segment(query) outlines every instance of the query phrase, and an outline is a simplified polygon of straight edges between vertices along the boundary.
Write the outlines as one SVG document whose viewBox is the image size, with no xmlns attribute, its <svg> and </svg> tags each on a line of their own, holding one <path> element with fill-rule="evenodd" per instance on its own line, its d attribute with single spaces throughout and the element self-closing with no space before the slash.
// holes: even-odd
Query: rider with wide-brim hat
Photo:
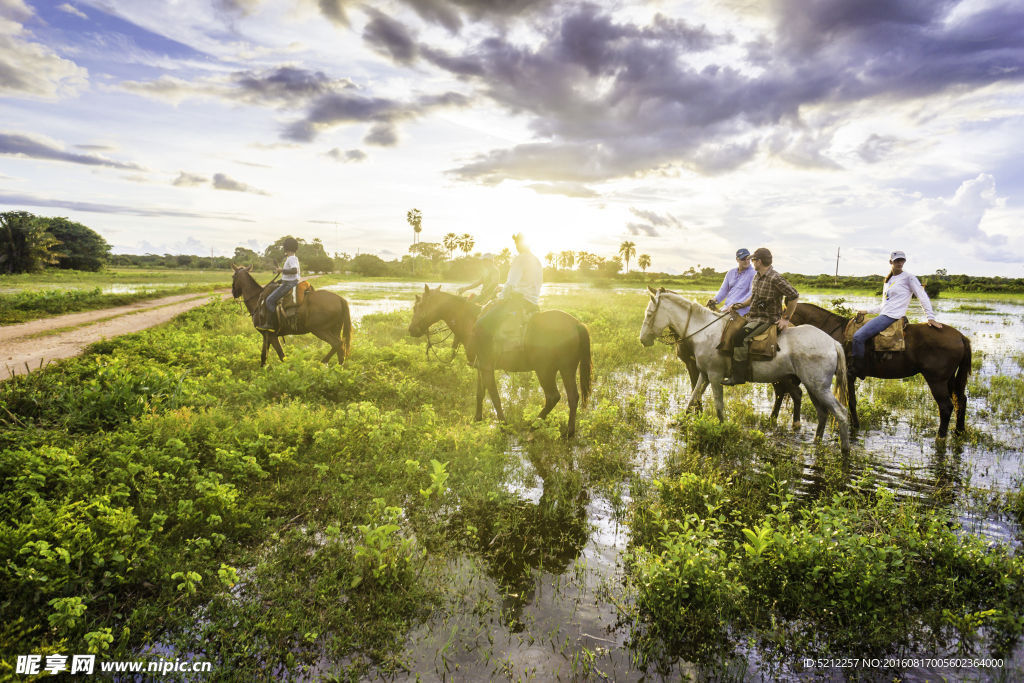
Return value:
<svg viewBox="0 0 1024 683">
<path fill-rule="evenodd" d="M 532 313 L 539 311 L 539 298 L 543 280 L 543 269 L 540 261 L 530 250 L 525 234 L 520 232 L 512 237 L 519 253 L 512 263 L 505 284 L 498 295 L 498 302 L 478 320 L 474 328 L 474 333 L 478 342 L 478 366 L 482 367 L 494 361 L 493 339 L 503 320 L 514 311 L 521 310 Z"/>
<path fill-rule="evenodd" d="M 889 261 L 891 269 L 883 283 L 882 304 L 858 311 L 858 321 L 866 314 L 879 314 L 869 321 L 853 335 L 850 368 L 850 375 L 863 379 L 866 369 L 866 345 L 869 340 L 876 336 L 906 314 L 912 297 L 917 296 L 926 314 L 928 324 L 936 328 L 942 328 L 942 324 L 937 322 L 928 296 L 917 277 L 903 270 L 907 255 L 902 251 L 892 251 Z"/>
<path fill-rule="evenodd" d="M 749 359 L 749 347 L 753 338 L 761 334 L 773 324 L 777 324 L 780 332 L 791 325 L 790 319 L 795 311 L 799 294 L 772 266 L 772 253 L 766 248 L 760 247 L 751 256 L 751 262 L 756 271 L 751 284 L 751 296 L 744 301 L 726 307 L 723 311 L 728 312 L 750 306 L 745 326 L 737 336 L 743 338 L 743 343 L 735 345 L 733 352 L 732 377 L 721 383 L 730 386 L 744 384 L 748 375 Z M 782 306 L 783 296 L 787 302 L 784 312 Z"/>
</svg>

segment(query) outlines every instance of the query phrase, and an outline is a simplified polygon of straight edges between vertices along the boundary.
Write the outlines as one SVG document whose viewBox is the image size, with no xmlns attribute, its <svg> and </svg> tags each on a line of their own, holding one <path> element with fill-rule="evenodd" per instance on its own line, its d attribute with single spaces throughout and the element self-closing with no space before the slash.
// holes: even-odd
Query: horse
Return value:
<svg viewBox="0 0 1024 683">
<path fill-rule="evenodd" d="M 538 418 L 544 419 L 562 398 L 557 385 L 557 376 L 561 375 L 569 406 L 569 420 L 566 437 L 571 438 L 575 433 L 577 408 L 582 397 L 582 407 L 587 408 L 591 391 L 592 362 L 589 332 L 583 323 L 563 311 L 549 310 L 534 314 L 527 327 L 522 351 L 502 353 L 490 367 L 478 367 L 476 411 L 475 421 L 483 420 L 483 401 L 486 388 L 499 421 L 505 421 L 494 373 L 495 369 L 511 372 L 535 372 L 545 395 L 545 405 Z M 483 309 L 461 296 L 441 291 L 441 285 L 432 290 L 425 284 L 423 294 L 416 297 L 409 333 L 414 338 L 420 337 L 436 322 L 444 320 L 454 337 L 454 346 L 463 345 L 468 360 L 472 365 L 477 359 L 477 340 L 472 330 Z M 579 391 L 576 382 L 577 369 L 579 373 Z"/>
<path fill-rule="evenodd" d="M 845 393 L 847 389 L 846 364 L 842 346 L 815 327 L 792 327 L 779 336 L 777 353 L 773 359 L 750 363 L 750 374 L 753 382 L 775 382 L 795 374 L 805 386 L 817 412 L 818 422 L 815 440 L 822 439 L 829 413 L 835 418 L 839 427 L 841 451 L 844 455 L 850 452 L 847 411 L 831 393 L 832 378 L 837 377 L 839 391 Z M 700 376 L 686 408 L 687 411 L 699 398 L 707 384 L 711 383 L 718 420 L 724 421 L 724 402 L 722 382 L 728 369 L 726 359 L 717 348 L 727 316 L 717 314 L 663 287 L 658 290 L 648 287 L 650 299 L 640 333 L 640 343 L 647 348 L 669 327 L 683 340 L 687 340 L 692 347 Z"/>
<path fill-rule="evenodd" d="M 312 334 L 330 345 L 332 350 L 320 361 L 326 365 L 332 356 L 337 355 L 339 364 L 343 364 L 350 352 L 352 327 L 348 301 L 332 292 L 320 290 L 306 293 L 298 315 L 296 332 L 278 333 L 260 330 L 263 340 L 261 356 L 261 367 L 265 367 L 270 345 L 274 348 L 281 361 L 285 357 L 279 338 L 288 334 Z M 235 299 L 242 297 L 244 304 L 250 315 L 256 310 L 265 288 L 256 282 L 250 272 L 253 266 L 241 267 L 232 263 L 233 272 L 232 294 Z"/>
<path fill-rule="evenodd" d="M 969 339 L 957 330 L 947 325 L 939 329 L 926 324 L 911 324 L 904 327 L 906 349 L 902 352 L 892 353 L 889 359 L 877 359 L 869 350 L 865 376 L 887 379 L 902 379 L 922 373 L 939 408 L 940 415 L 939 438 L 946 438 L 954 407 L 956 411 L 955 434 L 962 434 L 966 429 L 966 386 L 971 369 L 972 351 Z M 810 325 L 821 329 L 846 348 L 845 331 L 852 320 L 812 304 L 798 303 L 791 322 L 796 325 Z M 848 382 L 848 403 L 853 429 L 860 429 L 856 406 L 856 377 L 849 377 Z M 777 416 L 784 396 L 777 393 L 772 415 Z M 799 384 L 794 383 L 795 402 L 800 393 Z"/>
</svg>

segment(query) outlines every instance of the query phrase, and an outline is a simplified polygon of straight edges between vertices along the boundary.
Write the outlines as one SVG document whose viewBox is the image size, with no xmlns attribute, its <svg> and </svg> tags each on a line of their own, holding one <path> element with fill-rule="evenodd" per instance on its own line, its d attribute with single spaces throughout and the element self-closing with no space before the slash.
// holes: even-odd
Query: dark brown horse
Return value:
<svg viewBox="0 0 1024 683">
<path fill-rule="evenodd" d="M 528 325 L 522 351 L 501 354 L 493 365 L 478 368 L 476 421 L 482 420 L 484 391 L 488 392 L 499 421 L 505 421 L 494 373 L 495 369 L 511 372 L 535 372 L 547 400 L 538 418 L 544 419 L 561 399 L 556 376 L 561 375 L 569 405 L 568 438 L 575 434 L 577 407 L 582 395 L 582 407 L 587 407 L 591 390 L 592 363 L 589 332 L 583 323 L 563 311 L 550 310 L 534 314 Z M 443 320 L 453 333 L 455 346 L 461 343 L 471 364 L 477 359 L 477 341 L 472 331 L 482 309 L 461 296 L 440 291 L 440 286 L 433 290 L 425 285 L 423 294 L 417 296 L 409 332 L 412 337 L 420 337 L 436 322 Z M 579 391 L 576 382 L 577 368 L 579 372 Z"/>
<path fill-rule="evenodd" d="M 266 365 L 268 350 L 271 344 L 282 361 L 285 356 L 278 337 L 290 334 L 312 334 L 330 345 L 332 350 L 321 360 L 326 364 L 335 353 L 341 365 L 351 352 L 351 336 L 352 328 L 348 302 L 333 292 L 320 290 L 306 293 L 297 315 L 297 330 L 293 332 L 277 333 L 260 330 L 263 337 L 261 357 L 261 367 Z M 252 267 L 239 267 L 232 264 L 233 274 L 232 294 L 235 299 L 242 297 L 250 316 L 256 309 L 265 288 L 256 282 L 250 272 Z"/>
<path fill-rule="evenodd" d="M 906 351 L 894 353 L 887 359 L 877 357 L 869 350 L 865 376 L 887 379 L 907 378 L 919 374 L 923 375 L 939 408 L 940 415 L 939 438 L 946 438 L 952 413 L 956 409 L 956 433 L 965 432 L 966 398 L 965 390 L 971 369 L 972 352 L 969 338 L 946 324 L 941 329 L 925 324 L 905 325 Z M 847 356 L 851 354 L 851 345 L 845 341 L 845 330 L 851 319 L 843 317 L 812 304 L 798 303 L 791 322 L 796 325 L 811 325 L 823 330 L 844 346 Z M 793 382 L 789 387 L 780 382 L 776 388 L 776 398 L 772 416 L 777 416 L 786 392 L 792 395 L 799 411 L 799 382 Z M 848 383 L 850 416 L 853 428 L 859 428 L 856 406 L 856 378 L 850 375 Z"/>
</svg>

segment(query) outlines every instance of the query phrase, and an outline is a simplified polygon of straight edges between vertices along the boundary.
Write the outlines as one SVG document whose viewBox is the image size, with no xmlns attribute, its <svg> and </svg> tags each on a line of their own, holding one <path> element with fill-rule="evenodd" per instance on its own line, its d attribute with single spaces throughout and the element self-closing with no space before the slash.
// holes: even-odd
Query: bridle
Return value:
<svg viewBox="0 0 1024 683">
<path fill-rule="evenodd" d="M 259 297 L 264 293 L 265 289 L 277 279 L 277 276 L 261 288 L 253 295 L 245 299 L 241 294 L 234 298 L 241 299 L 241 309 L 242 315 L 249 315 L 248 306 L 249 302 Z M 245 269 L 241 268 L 233 274 L 233 289 L 235 284 L 234 279 L 238 277 L 238 272 Z M 255 284 L 259 285 L 253 280 Z"/>
<path fill-rule="evenodd" d="M 453 344 L 451 357 L 447 360 L 443 360 L 432 347 L 439 346 L 455 335 L 455 329 L 457 321 L 465 314 L 469 302 L 463 298 L 461 310 L 450 321 L 442 318 L 431 325 L 425 332 L 427 338 L 426 351 L 426 360 L 430 360 L 430 354 L 433 353 L 436 360 L 442 363 L 450 364 L 454 361 L 458 354 L 458 348 L 461 342 L 457 339 Z M 440 329 L 443 322 L 448 328 L 447 335 Z"/>
<path fill-rule="evenodd" d="M 665 332 L 660 336 L 655 339 L 667 345 L 673 345 L 690 338 L 700 332 L 723 319 L 729 317 L 726 315 L 719 315 L 713 311 L 712 312 L 717 316 L 716 319 L 693 332 L 684 336 L 680 335 L 671 324 L 667 326 Z M 655 307 L 651 317 L 651 323 L 652 327 L 661 303 L 661 292 L 655 299 Z M 688 315 L 683 327 L 684 333 L 687 329 L 693 312 L 693 306 L 689 306 L 687 311 Z"/>
</svg>

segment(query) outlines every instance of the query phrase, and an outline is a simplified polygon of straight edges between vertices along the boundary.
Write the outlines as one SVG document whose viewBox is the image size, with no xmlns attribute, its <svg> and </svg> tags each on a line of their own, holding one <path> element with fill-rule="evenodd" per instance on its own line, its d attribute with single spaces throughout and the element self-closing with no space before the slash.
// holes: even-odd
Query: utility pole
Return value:
<svg viewBox="0 0 1024 683">
<path fill-rule="evenodd" d="M 837 247 L 837 257 L 836 268 L 835 283 L 837 286 L 838 282 L 838 271 L 839 267 L 840 251 L 841 247 Z"/>
</svg>

